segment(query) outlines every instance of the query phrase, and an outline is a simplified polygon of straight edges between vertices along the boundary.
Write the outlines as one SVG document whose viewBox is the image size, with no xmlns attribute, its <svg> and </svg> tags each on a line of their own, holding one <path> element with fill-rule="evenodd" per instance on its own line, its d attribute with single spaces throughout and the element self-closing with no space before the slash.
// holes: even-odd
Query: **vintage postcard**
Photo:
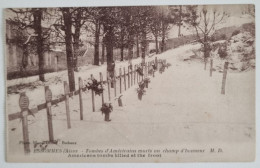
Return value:
<svg viewBox="0 0 260 168">
<path fill-rule="evenodd" d="M 232 5 L 181 5 L 145 6 L 87 7 L 26 8 L 4 8 L 6 87 L 6 157 L 8 162 L 138 162 L 246 162 L 254 161 L 256 140 L 255 123 L 255 6 L 251 4 Z"/>
</svg>

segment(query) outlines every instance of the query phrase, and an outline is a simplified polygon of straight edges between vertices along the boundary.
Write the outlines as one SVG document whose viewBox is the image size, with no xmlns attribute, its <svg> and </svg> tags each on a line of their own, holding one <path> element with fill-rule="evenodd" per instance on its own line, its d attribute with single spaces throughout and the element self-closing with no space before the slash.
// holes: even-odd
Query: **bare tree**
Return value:
<svg viewBox="0 0 260 168">
<path fill-rule="evenodd" d="M 226 12 L 225 11 L 221 12 L 220 12 L 215 9 L 208 9 L 208 7 L 206 6 L 202 6 L 204 7 L 200 10 L 199 10 L 196 8 L 191 9 L 192 16 L 191 23 L 194 28 L 196 32 L 197 39 L 202 45 L 202 47 L 204 55 L 204 62 L 205 64 L 204 69 L 206 69 L 207 59 L 209 57 L 211 49 L 211 45 L 210 38 L 213 34 L 215 31 L 217 25 L 219 24 L 228 16 Z"/>
<path fill-rule="evenodd" d="M 113 51 L 115 44 L 115 31 L 118 26 L 118 14 L 119 12 L 117 7 L 102 7 L 102 17 L 100 18 L 104 29 L 104 42 L 106 51 L 107 65 L 107 71 L 109 72 L 110 76 L 110 77 L 114 77 L 114 70 L 115 64 L 113 56 Z"/>
<path fill-rule="evenodd" d="M 174 23 L 174 20 L 168 15 L 165 16 L 163 13 L 162 17 L 161 22 L 162 20 L 162 27 L 161 42 L 161 52 L 165 51 L 166 41 L 168 37 L 169 31 Z"/>
<path fill-rule="evenodd" d="M 142 63 L 146 62 L 145 61 L 146 52 L 148 41 L 147 42 L 147 37 L 150 32 L 150 26 L 152 22 L 152 13 L 151 15 L 152 7 L 150 6 L 138 6 L 140 7 L 136 7 L 137 18 L 138 24 L 138 31 L 140 35 L 141 43 L 140 41 L 141 47 L 141 51 Z"/>
<path fill-rule="evenodd" d="M 70 8 L 60 8 L 61 12 L 62 12 L 64 25 L 62 25 L 64 29 L 65 35 L 66 52 L 67 58 L 68 77 L 69 81 L 69 85 L 70 91 L 74 91 L 75 90 L 75 86 L 74 69 L 74 56 L 73 47 L 72 34 L 73 36 L 72 29 L 72 16 L 74 11 L 75 13 L 76 9 Z"/>
<path fill-rule="evenodd" d="M 166 41 L 168 37 L 169 33 L 169 32 L 174 24 L 176 23 L 175 17 L 171 14 L 169 6 L 165 6 L 167 7 L 162 7 L 160 8 L 161 12 L 161 30 L 162 28 L 161 33 L 162 31 L 161 36 L 161 52 L 165 51 Z"/>
<path fill-rule="evenodd" d="M 35 47 L 36 45 L 36 52 L 38 56 L 39 64 L 39 73 L 38 71 L 40 81 L 45 81 L 44 74 L 44 50 L 46 50 L 46 42 L 49 37 L 49 35 L 48 28 L 44 33 L 42 26 L 42 20 L 44 20 L 44 13 L 48 9 L 42 8 L 28 8 L 24 9 L 10 9 L 10 10 L 17 15 L 13 18 L 9 18 L 18 25 L 18 27 L 17 31 L 26 31 L 28 35 L 27 35 L 26 39 L 22 43 L 22 47 L 24 51 L 23 64 L 24 68 L 25 67 L 27 66 L 26 61 L 29 53 L 28 52 L 28 45 L 32 42 Z M 33 41 L 31 37 L 35 37 L 36 41 Z M 45 15 L 47 15 L 46 12 Z M 34 30 L 32 31 L 29 30 Z"/>
<path fill-rule="evenodd" d="M 117 47 L 120 48 L 120 61 L 123 61 L 124 59 L 124 49 L 128 46 L 126 45 L 130 43 L 127 42 L 127 36 L 128 32 L 127 29 L 128 29 L 130 25 L 128 25 L 129 21 L 129 16 L 133 14 L 129 13 L 132 11 L 128 9 L 132 7 L 118 7 L 119 9 L 119 15 L 120 13 L 119 20 L 119 25 L 118 30 L 116 34 L 117 38 Z"/>
<path fill-rule="evenodd" d="M 82 26 L 84 25 L 87 19 L 87 15 L 86 10 L 85 8 L 71 8 L 63 7 L 61 8 L 55 8 L 53 14 L 55 16 L 53 20 L 54 23 L 52 24 L 55 29 L 56 33 L 56 42 L 64 44 L 65 42 L 66 50 L 67 66 L 68 72 L 68 76 L 70 92 L 75 90 L 75 83 L 74 70 L 77 70 L 78 65 L 77 60 L 78 52 L 80 44 L 80 39 Z"/>
<path fill-rule="evenodd" d="M 184 35 L 181 32 L 181 28 L 186 25 L 184 24 L 187 23 L 188 23 L 190 19 L 190 14 L 192 7 L 195 7 L 195 5 L 191 6 L 192 5 L 174 5 L 170 6 L 170 8 L 171 14 L 173 18 L 175 23 L 178 27 L 178 37 L 180 37 Z"/>
<path fill-rule="evenodd" d="M 94 7 L 92 8 L 89 9 L 90 20 L 89 18 L 90 24 L 89 29 L 94 35 L 94 65 L 99 65 L 100 60 L 99 59 L 99 53 L 100 39 L 102 26 L 102 22 L 101 19 L 103 16 L 102 10 L 104 10 L 103 8 L 99 8 Z M 104 60 L 100 61 L 103 62 L 103 61 Z"/>
<path fill-rule="evenodd" d="M 160 11 L 157 7 L 153 7 L 153 9 L 152 13 L 153 13 L 152 17 L 153 17 L 150 27 L 152 33 L 155 39 L 156 53 L 157 55 L 159 52 L 159 45 L 158 40 L 160 39 L 157 39 L 161 36 L 162 32 L 162 12 L 160 12 Z"/>
<path fill-rule="evenodd" d="M 128 59 L 130 67 L 131 68 L 132 68 L 133 50 L 135 42 L 135 36 L 137 33 L 138 25 L 137 27 L 137 22 L 136 17 L 137 19 L 136 11 L 136 7 L 121 7 L 121 18 L 120 23 L 121 35 L 121 59 L 122 57 L 123 52 L 122 49 L 125 47 L 127 47 L 128 51 Z"/>
<path fill-rule="evenodd" d="M 167 37 L 168 37 L 169 31 L 171 28 L 174 23 L 175 25 L 175 19 L 176 19 L 172 14 L 169 8 L 169 6 L 156 6 L 158 7 L 153 7 L 153 10 L 151 10 L 151 16 L 152 18 L 150 26 L 151 31 L 155 39 L 156 47 L 156 53 L 159 53 L 159 39 L 161 39 L 161 47 L 160 49 L 162 53 L 165 49 L 165 45 Z"/>
<path fill-rule="evenodd" d="M 72 24 L 74 28 L 74 33 L 72 34 L 73 38 L 73 42 L 74 56 L 74 70 L 77 71 L 78 71 L 78 59 L 79 55 L 80 41 L 81 30 L 82 28 L 85 24 L 88 18 L 87 13 L 87 9 L 89 8 L 83 8 L 81 7 L 76 9 L 72 16 Z"/>
</svg>

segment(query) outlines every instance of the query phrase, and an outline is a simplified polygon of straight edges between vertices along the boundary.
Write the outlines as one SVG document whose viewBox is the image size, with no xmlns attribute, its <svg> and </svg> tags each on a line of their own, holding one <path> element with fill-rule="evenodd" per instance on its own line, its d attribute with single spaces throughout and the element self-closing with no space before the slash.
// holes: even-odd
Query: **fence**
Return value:
<svg viewBox="0 0 260 168">
<path fill-rule="evenodd" d="M 79 117 L 81 121 L 84 118 L 83 113 L 83 107 L 82 92 L 86 91 L 87 87 L 83 87 L 83 80 L 79 76 L 79 89 L 75 91 L 70 92 L 68 85 L 66 81 L 64 81 L 64 95 L 61 97 L 56 99 L 52 99 L 52 93 L 49 87 L 45 85 L 45 102 L 41 104 L 37 105 L 37 107 L 29 109 L 29 99 L 24 91 L 22 94 L 21 92 L 19 100 L 19 104 L 21 111 L 19 112 L 8 115 L 9 121 L 20 119 L 22 120 L 23 141 L 24 145 L 24 150 L 25 154 L 30 153 L 30 145 L 28 127 L 28 122 L 27 118 L 29 115 L 33 115 L 46 108 L 48 125 L 49 141 L 54 143 L 54 137 L 52 119 L 52 106 L 64 101 L 66 108 L 67 128 L 69 129 L 71 128 L 70 113 L 69 98 L 78 95 L 79 97 L 80 116 Z M 109 74 L 106 80 L 103 79 L 103 75 L 100 71 L 99 76 L 102 86 L 103 89 L 103 83 L 107 83 L 108 99 L 111 101 L 110 84 L 114 84 L 114 92 L 115 98 L 117 95 L 116 85 L 117 83 L 117 79 L 119 79 L 119 93 L 121 94 L 123 91 L 123 89 L 126 90 L 139 82 L 149 75 L 148 70 L 153 64 L 158 65 L 158 61 L 156 56 L 154 60 L 150 61 L 143 64 L 135 64 L 131 69 L 128 65 L 127 74 L 124 66 L 123 70 L 123 74 L 121 68 L 119 68 L 119 75 L 114 77 L 113 79 L 109 79 Z M 92 111 L 95 112 L 95 95 L 92 89 L 91 93 L 92 101 Z M 141 75 L 137 72 L 137 68 L 142 66 L 143 75 Z M 102 92 L 101 99 L 103 105 L 104 102 L 104 95 Z M 93 75 L 90 76 L 93 78 Z M 160 62 L 166 62 L 165 61 Z"/>
</svg>

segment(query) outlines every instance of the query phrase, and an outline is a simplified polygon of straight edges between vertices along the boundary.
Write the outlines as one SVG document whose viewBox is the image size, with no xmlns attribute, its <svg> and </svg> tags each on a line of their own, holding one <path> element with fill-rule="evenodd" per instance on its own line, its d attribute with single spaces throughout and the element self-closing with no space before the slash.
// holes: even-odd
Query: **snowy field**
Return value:
<svg viewBox="0 0 260 168">
<path fill-rule="evenodd" d="M 64 102 L 52 107 L 53 111 L 53 118 L 54 138 L 59 141 L 58 145 L 49 145 L 48 148 L 75 148 L 75 146 L 65 145 L 60 145 L 61 141 L 72 141 L 77 142 L 77 148 L 97 148 L 144 147 L 154 147 L 167 148 L 181 147 L 185 148 L 197 146 L 202 148 L 211 147 L 220 147 L 225 150 L 223 154 L 218 157 L 210 155 L 206 157 L 203 155 L 198 155 L 191 157 L 187 155 L 170 159 L 177 161 L 179 159 L 193 161 L 191 159 L 204 161 L 217 160 L 225 161 L 233 158 L 243 160 L 253 159 L 255 145 L 255 70 L 238 73 L 227 73 L 226 94 L 224 95 L 220 94 L 222 78 L 222 73 L 215 70 L 210 78 L 208 68 L 204 71 L 204 64 L 198 60 L 193 60 L 183 61 L 183 58 L 193 55 L 192 50 L 199 48 L 199 45 L 186 45 L 163 53 L 156 56 L 167 60 L 172 65 L 161 74 L 156 72 L 154 79 L 151 76 L 151 82 L 142 101 L 138 100 L 136 91 L 137 85 L 130 88 L 123 92 L 123 107 L 118 107 L 117 101 L 113 101 L 114 92 L 111 88 L 111 93 L 114 110 L 111 114 L 112 122 L 104 122 L 104 117 L 99 110 L 101 106 L 101 97 L 96 95 L 96 112 L 92 112 L 91 101 L 91 92 L 83 93 L 84 121 L 79 121 L 79 110 L 78 95 L 70 100 L 71 118 L 72 128 L 68 130 L 66 123 L 66 115 Z M 42 110 L 34 116 L 29 116 L 29 136 L 31 141 L 41 141 L 48 140 L 48 135 L 46 111 Z M 9 144 L 8 149 L 13 156 L 23 153 L 23 146 L 18 142 L 23 140 L 21 122 L 20 119 L 8 122 L 8 140 Z M 66 80 L 67 71 L 49 74 L 47 78 L 50 88 L 53 92 L 54 98 L 64 93 L 62 80 Z M 37 97 L 37 99 L 30 99 L 30 108 L 44 102 L 44 85 L 37 85 L 35 89 L 23 89 L 29 97 Z M 87 78 L 92 74 L 99 80 L 99 72 L 105 72 L 106 68 L 104 65 L 87 70 L 81 69 L 81 71 L 75 74 L 77 83 L 77 77 Z M 19 94 L 9 94 L 7 97 L 7 114 L 18 112 L 19 110 L 18 104 Z M 120 67 L 126 67 L 128 62 L 116 63 L 116 71 Z M 21 81 L 6 81 L 8 86 Z M 58 155 L 52 157 L 53 161 L 57 161 L 57 158 L 62 159 Z M 107 89 L 105 92 L 105 102 L 108 101 Z M 133 64 L 140 63 L 140 59 L 133 60 Z M 31 156 L 39 160 L 39 153 Z M 134 161 L 144 161 L 140 157 Z M 117 93 L 119 93 L 119 86 L 117 83 Z M 150 60 L 155 58 L 153 57 L 147 59 Z M 236 153 L 233 152 L 237 149 Z"/>
</svg>

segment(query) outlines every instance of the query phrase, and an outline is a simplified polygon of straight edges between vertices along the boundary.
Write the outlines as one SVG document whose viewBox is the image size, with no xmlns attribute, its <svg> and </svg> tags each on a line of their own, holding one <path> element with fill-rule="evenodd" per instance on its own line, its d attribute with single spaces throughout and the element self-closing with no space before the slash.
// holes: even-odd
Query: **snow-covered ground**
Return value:
<svg viewBox="0 0 260 168">
<path fill-rule="evenodd" d="M 209 71 L 203 71 L 204 65 L 199 61 L 188 60 L 187 62 L 182 60 L 188 56 L 193 55 L 192 50 L 197 49 L 201 45 L 186 45 L 157 55 L 158 58 L 166 59 L 172 65 L 161 74 L 157 72 L 154 79 L 151 76 L 151 82 L 142 101 L 137 100 L 136 85 L 123 92 L 123 107 L 118 107 L 117 102 L 113 101 L 114 110 L 111 114 L 112 122 L 103 122 L 104 118 L 98 109 L 101 107 L 101 96 L 95 96 L 97 112 L 92 112 L 91 103 L 91 94 L 88 92 L 83 94 L 84 118 L 83 122 L 79 120 L 79 105 L 77 96 L 70 100 L 72 128 L 67 130 L 66 119 L 65 104 L 61 103 L 52 107 L 53 111 L 53 126 L 55 139 L 59 140 L 58 145 L 49 145 L 48 148 L 55 148 L 64 149 L 64 148 L 84 150 L 88 148 L 94 149 L 101 148 L 172 148 L 193 148 L 208 149 L 212 147 L 223 148 L 224 152 L 219 155 L 212 154 L 212 155 L 199 154 L 177 155 L 170 154 L 163 158 L 150 159 L 157 161 L 163 161 L 166 159 L 173 161 L 190 161 L 194 160 L 207 161 L 211 160 L 218 161 L 223 161 L 231 159 L 252 160 L 254 156 L 255 142 L 255 70 L 238 73 L 227 73 L 226 94 L 221 96 L 220 92 L 222 79 L 222 73 L 215 71 L 212 77 L 209 77 Z M 48 134 L 46 113 L 43 109 L 35 117 L 29 116 L 29 135 L 31 141 L 39 141 L 48 140 Z M 16 120 L 8 122 L 8 150 L 13 157 L 17 156 L 23 153 L 23 145 L 19 144 L 22 139 L 21 120 Z M 44 86 L 31 90 L 26 90 L 28 97 L 38 97 L 31 100 L 30 107 L 44 102 Z M 19 94 L 7 95 L 7 113 L 10 114 L 19 111 L 18 102 Z M 34 154 L 26 157 L 30 157 L 36 160 L 42 159 L 41 155 L 50 155 L 50 161 L 60 161 L 68 155 L 42 154 Z M 76 76 L 88 77 L 93 73 L 97 78 L 99 72 L 106 69 L 102 66 L 97 68 L 76 73 Z M 63 93 L 63 85 L 61 81 L 59 84 L 51 83 L 50 87 L 54 95 L 58 95 Z M 69 141 L 76 142 L 77 146 L 69 145 L 61 145 L 61 141 Z M 116 69 L 121 66 L 125 66 L 127 63 L 118 63 Z M 148 161 L 141 158 L 136 158 L 132 161 Z M 107 90 L 105 90 L 105 101 L 108 102 Z M 82 161 L 82 158 L 71 158 L 75 161 Z M 111 89 L 112 101 L 114 95 L 113 89 Z M 110 158 L 102 158 L 101 161 L 106 161 Z M 64 76 L 61 80 L 65 79 L 66 74 L 64 71 Z M 135 60 L 137 64 L 141 60 Z M 119 160 L 123 162 L 125 158 Z M 89 161 L 87 157 L 85 161 Z M 91 158 L 92 161 L 96 159 Z"/>
</svg>

